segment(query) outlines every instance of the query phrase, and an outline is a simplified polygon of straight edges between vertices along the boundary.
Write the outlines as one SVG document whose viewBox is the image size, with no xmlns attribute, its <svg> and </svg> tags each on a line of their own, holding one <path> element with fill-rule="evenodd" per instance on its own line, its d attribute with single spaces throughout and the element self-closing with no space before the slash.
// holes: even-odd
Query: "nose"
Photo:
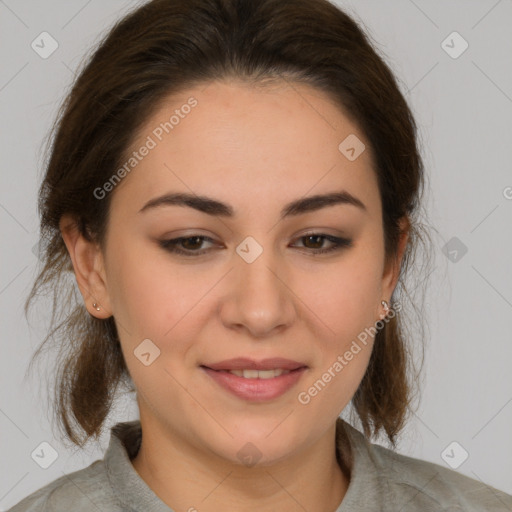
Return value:
<svg viewBox="0 0 512 512">
<path fill-rule="evenodd" d="M 264 250 L 255 261 L 248 263 L 235 254 L 235 265 L 233 269 L 228 275 L 229 283 L 220 310 L 221 319 L 226 328 L 244 331 L 254 338 L 267 338 L 284 330 L 291 325 L 296 317 L 296 304 L 297 298 L 288 281 L 286 272 L 278 265 L 270 250 Z"/>
</svg>

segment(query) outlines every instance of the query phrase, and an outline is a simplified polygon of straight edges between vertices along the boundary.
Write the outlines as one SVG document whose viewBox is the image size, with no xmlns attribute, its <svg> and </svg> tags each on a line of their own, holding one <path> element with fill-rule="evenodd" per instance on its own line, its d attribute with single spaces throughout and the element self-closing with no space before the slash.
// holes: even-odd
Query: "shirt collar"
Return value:
<svg viewBox="0 0 512 512">
<path fill-rule="evenodd" d="M 335 512 L 356 512 L 360 511 L 371 512 L 382 512 L 384 488 L 386 483 L 378 469 L 380 464 L 374 458 L 371 444 L 362 433 L 338 417 L 336 425 L 336 438 L 337 454 L 339 459 L 347 451 L 350 453 L 351 465 L 350 483 L 342 502 Z M 350 449 L 346 449 L 348 443 Z"/>
<path fill-rule="evenodd" d="M 118 423 L 112 427 L 110 441 L 104 459 L 107 475 L 112 488 L 117 498 L 127 510 L 154 512 L 173 512 L 170 508 L 160 499 L 139 475 L 133 466 L 130 459 L 134 457 L 139 449 L 142 435 L 140 419 L 128 422 Z"/>
<path fill-rule="evenodd" d="M 118 423 L 111 428 L 110 442 L 105 454 L 104 461 L 108 478 L 115 495 L 122 504 L 130 510 L 153 512 L 173 512 L 151 489 L 136 471 L 131 462 L 139 450 L 142 434 L 140 420 Z M 342 463 L 348 456 L 351 460 L 351 470 L 349 487 L 342 502 L 335 512 L 355 512 L 361 510 L 367 512 L 379 512 L 380 495 L 382 483 L 377 471 L 376 463 L 372 456 L 371 445 L 360 432 L 338 417 L 336 424 L 336 446 L 338 461 Z"/>
</svg>

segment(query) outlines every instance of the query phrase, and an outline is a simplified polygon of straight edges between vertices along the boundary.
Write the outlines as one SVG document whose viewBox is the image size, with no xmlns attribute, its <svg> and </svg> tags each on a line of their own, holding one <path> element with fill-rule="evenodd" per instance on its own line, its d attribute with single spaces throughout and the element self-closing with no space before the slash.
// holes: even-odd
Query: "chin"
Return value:
<svg viewBox="0 0 512 512">
<path fill-rule="evenodd" d="M 293 425 L 286 425 L 282 423 L 282 418 L 267 418 L 255 423 L 248 420 L 237 426 L 236 432 L 232 431 L 234 437 L 226 440 L 231 449 L 224 456 L 236 464 L 267 466 L 286 458 L 300 447 L 301 443 L 305 442 L 306 435 L 301 435 Z M 250 464 L 245 463 L 247 458 Z"/>
</svg>

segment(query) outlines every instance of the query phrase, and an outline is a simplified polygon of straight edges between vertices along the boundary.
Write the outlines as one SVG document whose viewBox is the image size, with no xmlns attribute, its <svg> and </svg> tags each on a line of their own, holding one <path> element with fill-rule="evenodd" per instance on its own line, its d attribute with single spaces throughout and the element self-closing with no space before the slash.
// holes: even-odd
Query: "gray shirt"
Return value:
<svg viewBox="0 0 512 512">
<path fill-rule="evenodd" d="M 350 483 L 346 494 L 336 512 L 420 512 L 453 512 L 512 511 L 512 496 L 442 466 L 401 455 L 389 449 L 368 442 L 360 432 L 339 418 L 336 429 L 338 461 L 342 461 L 342 445 L 346 447 L 349 441 L 352 454 Z M 151 489 L 139 475 L 131 464 L 140 446 L 141 434 L 140 420 L 119 423 L 112 427 L 110 441 L 103 460 L 97 460 L 87 467 L 59 478 L 48 484 L 22 500 L 7 512 L 77 512 L 82 511 L 115 512 L 174 512 Z"/>
</svg>

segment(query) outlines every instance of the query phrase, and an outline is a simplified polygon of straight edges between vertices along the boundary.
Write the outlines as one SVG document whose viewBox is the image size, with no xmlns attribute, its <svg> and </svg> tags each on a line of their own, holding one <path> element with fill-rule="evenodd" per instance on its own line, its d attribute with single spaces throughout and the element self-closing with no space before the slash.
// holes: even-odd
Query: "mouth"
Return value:
<svg viewBox="0 0 512 512">
<path fill-rule="evenodd" d="M 283 395 L 294 387 L 309 367 L 299 362 L 281 358 L 276 358 L 259 361 L 243 358 L 239 358 L 206 365 L 199 366 L 220 388 L 241 399 L 253 402 L 263 402 L 273 400 Z"/>
<path fill-rule="evenodd" d="M 202 365 L 213 370 L 232 371 L 248 371 L 252 370 L 261 371 L 269 371 L 274 370 L 290 371 L 308 366 L 304 363 L 280 357 L 269 358 L 259 361 L 252 359 L 243 357 L 239 357 L 214 363 L 210 363 Z"/>
<path fill-rule="evenodd" d="M 215 370 L 213 371 L 227 372 L 242 378 L 249 379 L 269 379 L 290 373 L 292 371 L 296 371 L 299 369 L 291 370 L 280 369 L 262 370 L 245 369 L 241 370 Z"/>
</svg>

